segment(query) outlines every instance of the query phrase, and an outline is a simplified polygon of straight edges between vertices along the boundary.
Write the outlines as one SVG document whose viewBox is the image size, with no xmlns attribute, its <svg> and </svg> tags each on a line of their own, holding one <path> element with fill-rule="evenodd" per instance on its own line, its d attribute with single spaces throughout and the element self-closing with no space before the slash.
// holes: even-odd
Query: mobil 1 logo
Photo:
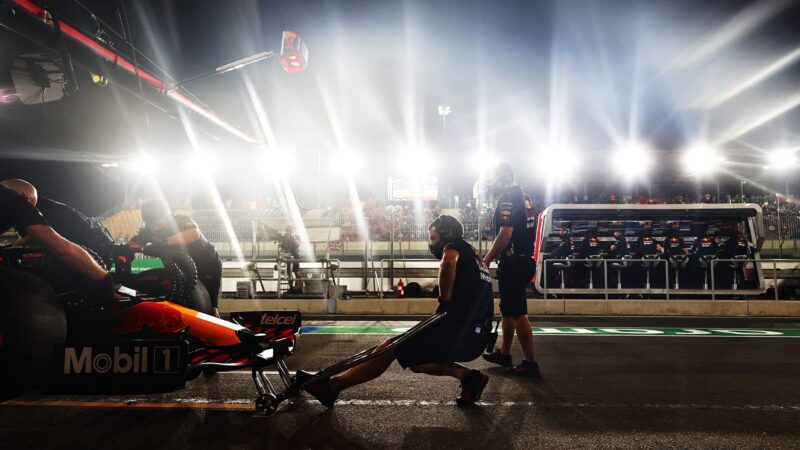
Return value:
<svg viewBox="0 0 800 450">
<path fill-rule="evenodd" d="M 57 390 L 66 391 L 97 392 L 147 392 L 177 389 L 185 385 L 188 348 L 187 342 L 182 340 L 124 340 L 98 345 L 66 345 L 57 347 L 52 372 Z"/>
</svg>

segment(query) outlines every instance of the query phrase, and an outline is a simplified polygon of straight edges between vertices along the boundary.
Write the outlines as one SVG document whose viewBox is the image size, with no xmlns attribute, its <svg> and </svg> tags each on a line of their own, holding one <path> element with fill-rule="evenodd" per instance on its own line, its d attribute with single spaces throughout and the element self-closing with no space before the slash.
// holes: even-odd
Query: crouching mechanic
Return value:
<svg viewBox="0 0 800 450">
<path fill-rule="evenodd" d="M 491 327 L 492 309 L 492 291 L 489 273 L 476 250 L 463 239 L 463 226 L 456 218 L 443 214 L 429 226 L 429 246 L 432 254 L 441 260 L 438 278 L 440 293 L 438 313 L 447 312 L 446 316 L 393 349 L 351 368 L 339 376 L 325 379 L 307 386 L 306 390 L 328 408 L 332 407 L 342 390 L 372 380 L 385 372 L 395 359 L 404 368 L 409 368 L 414 372 L 438 376 L 449 376 L 461 380 L 461 394 L 456 403 L 461 406 L 473 404 L 478 400 L 489 379 L 486 375 L 477 370 L 472 370 L 458 363 L 471 361 L 480 356 L 486 345 L 486 335 Z M 297 382 L 302 383 L 310 378 L 313 374 L 297 370 Z M 385 349 L 392 341 L 386 341 L 375 348 L 375 352 Z"/>
<path fill-rule="evenodd" d="M 198 278 L 208 292 L 213 308 L 214 315 L 219 318 L 218 299 L 221 286 L 222 274 L 222 263 L 219 256 L 214 247 L 202 234 L 197 224 L 188 216 L 171 214 L 166 204 L 157 200 L 152 200 L 145 203 L 142 207 L 142 217 L 145 226 L 130 241 L 143 245 L 161 243 L 168 246 L 180 248 L 188 254 L 194 262 L 196 266 Z"/>
<path fill-rule="evenodd" d="M 103 306 L 113 301 L 116 288 L 110 275 L 81 247 L 63 237 L 51 228 L 46 220 L 37 208 L 33 206 L 37 203 L 38 195 L 36 188 L 26 181 L 17 179 L 10 179 L 0 182 L 0 234 L 13 227 L 21 235 L 26 237 L 27 243 L 42 246 L 48 250 L 68 267 L 77 272 L 93 283 L 85 299 L 90 303 Z"/>
</svg>

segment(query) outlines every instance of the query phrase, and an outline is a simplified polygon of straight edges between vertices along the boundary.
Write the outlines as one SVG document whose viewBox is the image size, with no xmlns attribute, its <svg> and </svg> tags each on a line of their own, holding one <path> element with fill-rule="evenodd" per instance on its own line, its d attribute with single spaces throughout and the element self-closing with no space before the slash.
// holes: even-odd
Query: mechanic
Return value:
<svg viewBox="0 0 800 450">
<path fill-rule="evenodd" d="M 199 280 L 205 287 L 209 294 L 215 316 L 219 317 L 218 303 L 222 277 L 222 262 L 214 247 L 202 234 L 196 222 L 186 215 L 172 215 L 166 204 L 158 200 L 152 200 L 143 204 L 141 212 L 144 226 L 130 241 L 142 245 L 161 243 L 171 247 L 176 247 L 188 254 L 195 263 Z"/>
<path fill-rule="evenodd" d="M 279 252 L 287 255 L 292 259 L 287 264 L 287 274 L 289 279 L 290 293 L 295 292 L 302 293 L 303 285 L 299 260 L 300 256 L 299 251 L 299 238 L 293 234 L 291 227 L 287 227 L 283 234 L 279 234 L 278 238 Z"/>
<path fill-rule="evenodd" d="M 57 258 L 70 268 L 81 274 L 93 283 L 87 295 L 87 301 L 102 306 L 113 300 L 116 288 L 112 279 L 108 272 L 102 267 L 81 247 L 59 235 L 48 223 L 39 210 L 34 206 L 38 200 L 38 193 L 35 187 L 26 181 L 18 179 L 7 179 L 0 182 L 0 234 L 13 227 L 19 233 L 25 235 L 28 243 L 41 246 L 48 250 Z"/>
<path fill-rule="evenodd" d="M 491 277 L 478 252 L 463 239 L 463 225 L 454 217 L 442 214 L 429 225 L 429 247 L 432 254 L 441 261 L 438 278 L 440 292 L 438 313 L 447 312 L 446 316 L 395 348 L 373 359 L 369 359 L 338 376 L 321 380 L 306 387 L 306 391 L 315 397 L 325 406 L 332 407 L 342 390 L 372 380 L 383 374 L 395 359 L 404 368 L 409 368 L 414 372 L 438 376 L 449 376 L 461 380 L 461 394 L 456 403 L 461 406 L 472 404 L 478 400 L 489 379 L 486 375 L 477 370 L 472 370 L 458 363 L 472 361 L 480 355 L 486 346 L 486 333 L 490 332 L 493 306 Z M 308 380 L 313 374 L 299 370 L 296 375 L 298 384 Z M 390 345 L 391 341 L 385 341 L 374 350 L 379 351 Z"/>
<path fill-rule="evenodd" d="M 72 242 L 89 249 L 101 257 L 108 268 L 113 260 L 111 253 L 114 242 L 113 237 L 101 222 L 94 218 L 90 218 L 77 209 L 60 202 L 40 196 L 34 206 L 41 212 L 51 227 L 62 236 Z M 18 246 L 27 245 L 28 237 L 21 231 L 22 238 L 14 244 Z"/>
<path fill-rule="evenodd" d="M 528 317 L 526 288 L 535 272 L 535 263 L 533 256 L 537 215 L 530 198 L 514 181 L 514 175 L 511 166 L 506 163 L 500 163 L 494 167 L 487 179 L 487 184 L 499 198 L 493 217 L 496 238 L 484 258 L 484 264 L 488 267 L 495 258 L 499 260 L 497 272 L 503 328 L 503 337 L 501 347 L 494 352 L 485 354 L 483 358 L 488 361 L 510 369 L 513 365 L 510 351 L 515 331 L 523 350 L 524 360 L 512 369 L 515 374 L 532 377 L 540 377 L 539 365 L 535 360 L 531 325 Z"/>
</svg>

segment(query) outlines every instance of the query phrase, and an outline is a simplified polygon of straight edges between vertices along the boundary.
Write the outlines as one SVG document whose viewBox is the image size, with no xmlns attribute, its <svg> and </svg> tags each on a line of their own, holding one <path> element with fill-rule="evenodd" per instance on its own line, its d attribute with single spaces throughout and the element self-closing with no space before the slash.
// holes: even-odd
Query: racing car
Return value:
<svg viewBox="0 0 800 450">
<path fill-rule="evenodd" d="M 292 376 L 284 360 L 295 352 L 301 331 L 301 313 L 297 311 L 232 312 L 230 322 L 206 314 L 212 309 L 207 292 L 197 280 L 196 270 L 189 256 L 166 247 L 123 246 L 113 249 L 114 279 L 129 287 L 119 289 L 110 303 L 102 307 L 88 301 L 87 291 L 78 278 L 44 250 L 37 248 L 0 249 L 0 387 L 17 389 L 40 385 L 51 391 L 89 394 L 166 392 L 182 388 L 200 374 L 249 368 L 258 394 L 255 403 L 256 413 L 272 416 L 283 403 L 297 396 L 306 386 L 335 375 L 393 349 L 443 318 L 447 313 L 434 314 L 403 333 L 392 338 L 390 345 L 380 349 L 372 347 L 325 368 L 301 382 Z M 161 259 L 164 267 L 134 274 L 130 263 L 140 253 Z M 277 391 L 265 371 L 273 364 L 285 388 Z M 145 290 L 144 296 L 133 292 L 130 287 Z M 99 264 L 103 260 L 94 254 Z"/>
<path fill-rule="evenodd" d="M 0 250 L 0 375 L 5 390 L 43 387 L 49 391 L 77 393 L 162 392 L 183 388 L 187 382 L 202 373 L 250 368 L 258 395 L 255 403 L 257 412 L 271 416 L 277 409 L 276 392 L 264 370 L 273 364 L 287 388 L 293 381 L 284 359 L 294 353 L 301 326 L 301 312 L 269 311 L 232 313 L 230 322 L 208 315 L 211 304 L 191 262 L 184 254 L 163 248 L 121 247 L 114 249 L 114 280 L 129 287 L 119 289 L 113 300 L 103 307 L 87 301 L 87 289 L 77 276 L 41 248 L 9 248 Z M 161 260 L 164 268 L 137 274 L 131 272 L 131 260 L 142 251 Z"/>
</svg>

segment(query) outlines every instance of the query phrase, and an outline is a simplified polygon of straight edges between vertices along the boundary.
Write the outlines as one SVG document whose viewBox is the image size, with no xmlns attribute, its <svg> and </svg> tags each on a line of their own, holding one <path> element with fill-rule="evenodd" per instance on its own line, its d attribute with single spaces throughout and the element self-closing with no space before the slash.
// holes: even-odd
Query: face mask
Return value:
<svg viewBox="0 0 800 450">
<path fill-rule="evenodd" d="M 443 256 L 443 252 L 444 244 L 441 242 L 434 244 L 429 244 L 429 250 L 433 256 L 437 259 L 441 260 Z"/>
</svg>

